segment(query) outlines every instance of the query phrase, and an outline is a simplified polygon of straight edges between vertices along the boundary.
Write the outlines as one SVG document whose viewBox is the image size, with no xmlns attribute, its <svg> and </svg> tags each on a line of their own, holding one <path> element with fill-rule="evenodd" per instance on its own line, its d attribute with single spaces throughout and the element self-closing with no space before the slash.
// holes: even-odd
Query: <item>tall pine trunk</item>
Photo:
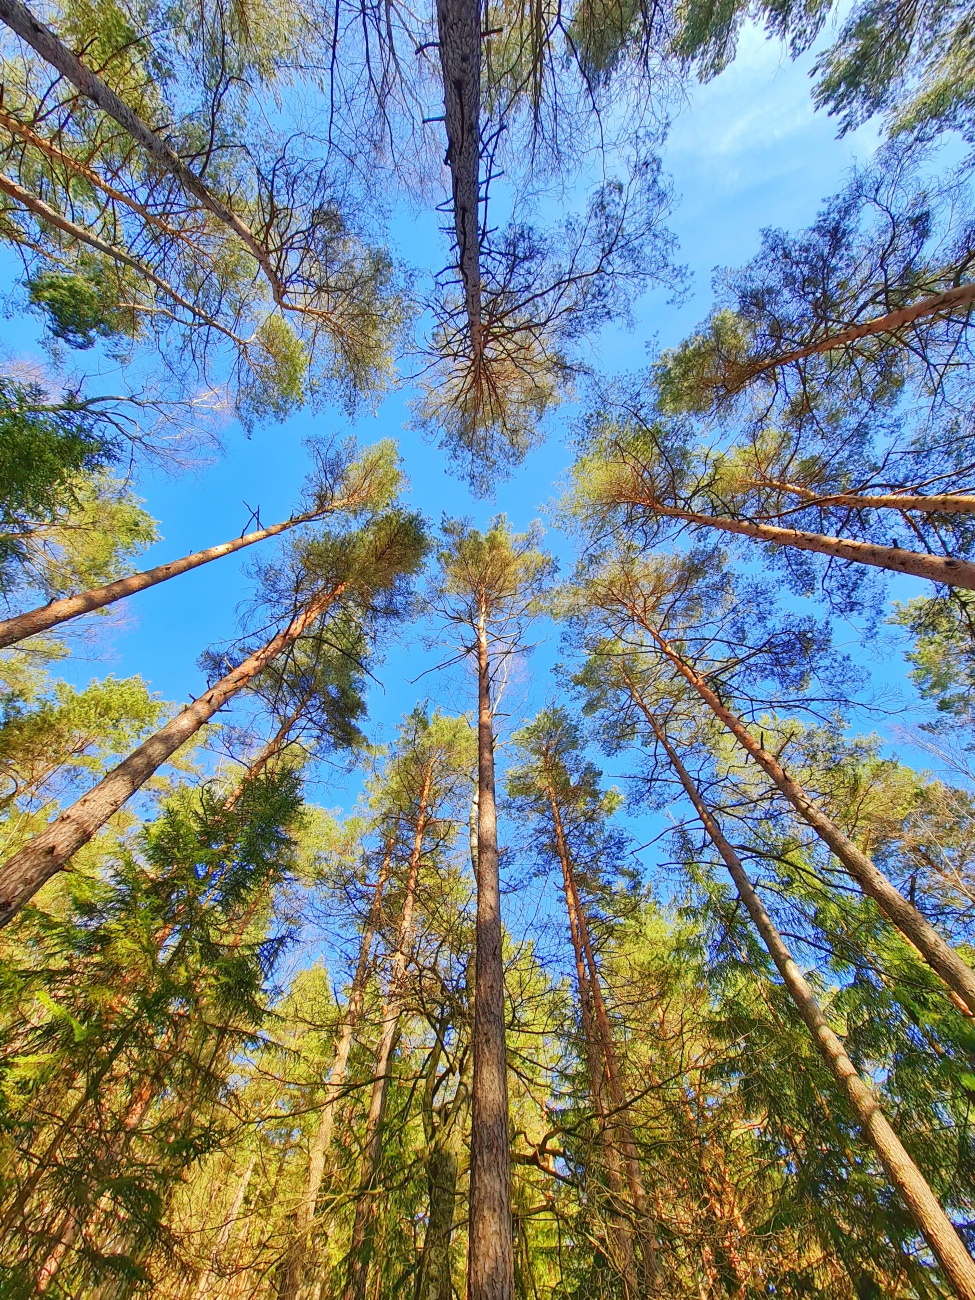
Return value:
<svg viewBox="0 0 975 1300">
<path fill-rule="evenodd" d="M 281 533 L 319 517 L 322 512 L 309 512 L 304 514 L 141 572 L 134 573 L 99 587 L 56 600 L 19 615 L 0 621 L 0 648 L 11 645 L 80 616 L 108 606 L 117 601 Z"/>
<path fill-rule="evenodd" d="M 635 1209 L 642 1217 L 646 1203 L 629 1124 L 621 1108 L 619 1081 L 612 1038 L 604 1032 L 608 1025 L 586 919 L 576 884 L 574 871 L 554 790 L 549 780 L 547 789 L 563 880 L 563 889 L 576 968 L 581 1018 L 590 1082 L 590 1093 L 600 1133 L 604 1165 L 613 1213 L 613 1260 L 623 1280 L 627 1300 L 635 1299 L 642 1294 L 636 1276 L 633 1237 L 629 1220 Z M 622 1170 L 625 1162 L 630 1204 L 624 1199 Z M 596 1000 L 602 1005 L 604 1024 L 597 1023 Z M 625 1161 L 621 1154 L 620 1145 L 626 1153 Z"/>
<path fill-rule="evenodd" d="M 481 6 L 478 0 L 437 0 L 438 41 L 444 94 L 445 124 L 448 144 L 446 158 L 451 174 L 452 203 L 460 272 L 468 321 L 472 357 L 477 368 L 483 354 L 483 335 L 481 314 L 480 233 L 479 204 L 481 41 Z"/>
<path fill-rule="evenodd" d="M 494 744 L 486 606 L 482 597 L 477 633 L 478 707 L 478 843 L 476 879 L 477 890 L 471 1154 L 471 1180 L 468 1271 L 468 1300 L 512 1300 L 514 1287 L 510 1173 L 510 1151 L 505 1036 L 505 999 L 494 765 Z"/>
<path fill-rule="evenodd" d="M 373 942 L 380 921 L 383 897 L 391 866 L 393 843 L 392 837 L 387 843 L 377 876 L 369 911 L 361 937 L 357 963 L 340 1027 L 333 1063 L 328 1076 L 320 1119 L 310 1151 L 307 1181 L 299 1213 L 299 1226 L 307 1232 L 314 1219 L 318 1197 L 324 1177 L 333 1132 L 335 1107 L 345 1079 L 351 1046 L 361 1018 L 368 979 Z"/>
<path fill-rule="evenodd" d="M 863 1081 L 833 1030 L 829 1026 L 807 981 L 803 976 L 750 881 L 739 858 L 721 830 L 660 724 L 650 713 L 650 723 L 711 839 L 728 868 L 740 897 L 777 968 L 788 991 L 825 1062 L 858 1119 L 863 1137 L 876 1153 L 922 1235 L 950 1279 L 955 1293 L 964 1300 L 975 1300 L 975 1262 L 923 1176 L 887 1120 L 869 1086 Z"/>
<path fill-rule="evenodd" d="M 704 678 L 691 668 L 658 632 L 647 623 L 642 623 L 666 657 L 750 756 L 760 766 L 805 821 L 812 827 L 865 893 L 875 901 L 880 910 L 918 952 L 968 1010 L 975 1017 L 975 972 L 942 937 L 918 910 L 810 797 L 798 782 L 788 775 L 774 756 L 766 751 L 736 715 L 726 708 Z"/>
<path fill-rule="evenodd" d="M 975 301 L 975 282 L 968 282 L 937 294 L 929 295 L 912 305 L 846 328 L 810 344 L 750 365 L 745 369 L 743 378 L 750 379 L 773 369 L 802 360 L 813 355 L 835 350 L 859 339 L 892 332 L 917 320 L 935 315 L 948 313 L 958 308 L 969 309 Z"/>
<path fill-rule="evenodd" d="M 376 1205 L 377 1184 L 381 1161 L 383 1132 L 392 1058 L 404 993 L 403 986 L 413 940 L 416 891 L 425 832 L 429 819 L 429 801 L 435 761 L 431 760 L 426 770 L 418 804 L 417 819 L 397 934 L 396 948 L 392 956 L 388 993 L 383 1009 L 380 1039 L 375 1059 L 374 1078 L 367 1117 L 364 1150 L 349 1257 L 349 1270 L 343 1295 L 345 1300 L 365 1300 L 368 1280 Z"/>
<path fill-rule="evenodd" d="M 656 514 L 786 547 L 808 551 L 905 574 L 947 585 L 975 591 L 975 562 L 933 555 L 861 541 L 851 540 L 772 525 L 714 516 L 668 506 L 655 502 L 646 502 L 646 507 Z"/>
<path fill-rule="evenodd" d="M 347 584 L 343 583 L 314 599 L 262 648 L 252 654 L 140 746 L 0 868 L 0 927 L 8 923 L 20 908 L 108 821 L 145 782 L 224 705 L 297 639 L 339 596 Z"/>
</svg>

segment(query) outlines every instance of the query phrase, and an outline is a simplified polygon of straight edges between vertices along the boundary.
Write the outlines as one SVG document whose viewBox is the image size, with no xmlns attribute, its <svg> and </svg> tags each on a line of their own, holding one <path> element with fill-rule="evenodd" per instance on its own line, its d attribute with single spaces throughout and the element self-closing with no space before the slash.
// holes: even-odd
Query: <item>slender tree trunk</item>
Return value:
<svg viewBox="0 0 975 1300">
<path fill-rule="evenodd" d="M 811 988 L 800 971 L 750 881 L 739 858 L 721 830 L 660 724 L 649 714 L 652 727 L 717 850 L 728 868 L 740 897 L 773 960 L 786 987 L 826 1063 L 858 1119 L 864 1139 L 873 1148 L 933 1253 L 950 1279 L 956 1294 L 964 1300 L 975 1300 L 975 1262 L 922 1175 L 883 1114 L 877 1100 L 848 1057 L 839 1038 L 829 1026 Z"/>
<path fill-rule="evenodd" d="M 427 1176 L 429 1196 L 429 1212 L 417 1280 L 415 1300 L 452 1300 L 453 1294 L 450 1263 L 450 1253 L 459 1165 L 457 1153 L 449 1142 L 435 1144 L 427 1159 Z"/>
<path fill-rule="evenodd" d="M 223 805 L 224 811 L 231 811 L 239 802 L 248 786 L 261 775 L 268 764 L 286 745 L 287 739 L 292 728 L 301 716 L 313 693 L 312 687 L 304 695 L 298 705 L 287 717 L 275 733 L 265 744 L 248 766 L 242 778 L 225 799 Z"/>
<path fill-rule="evenodd" d="M 7 924 L 26 901 L 72 857 L 147 780 L 227 702 L 302 634 L 339 597 L 346 584 L 342 583 L 311 601 L 288 625 L 142 744 L 0 868 L 0 926 Z"/>
<path fill-rule="evenodd" d="M 745 368 L 743 378 L 750 379 L 768 371 L 806 358 L 813 355 L 835 350 L 859 339 L 891 332 L 903 326 L 933 315 L 950 312 L 957 308 L 969 309 L 975 301 L 975 282 L 970 282 L 942 292 L 928 296 L 912 305 L 862 323 L 845 328 L 816 342 L 754 364 Z"/>
<path fill-rule="evenodd" d="M 512 1300 L 514 1288 L 510 1172 L 510 1150 L 505 1039 L 505 997 L 494 766 L 494 745 L 486 607 L 482 600 L 477 632 L 478 699 L 478 799 L 477 914 L 476 923 L 469 1251 L 468 1266 L 468 1300 Z"/>
<path fill-rule="evenodd" d="M 438 36 L 444 95 L 446 132 L 448 144 L 446 160 L 451 172 L 452 198 L 459 267 L 463 285 L 473 359 L 478 366 L 483 353 L 481 305 L 479 189 L 480 135 L 479 131 L 481 60 L 481 6 L 477 0 L 437 0 Z"/>
<path fill-rule="evenodd" d="M 362 1013 L 370 966 L 372 946 L 381 916 L 383 896 L 391 865 L 394 837 L 387 841 L 376 881 L 368 915 L 361 937 L 358 958 L 346 1006 L 343 1014 L 333 1063 L 328 1076 L 320 1119 L 310 1151 L 307 1183 L 298 1216 L 300 1226 L 306 1233 L 313 1221 L 331 1144 L 335 1106 L 345 1079 L 350 1050 Z"/>
<path fill-rule="evenodd" d="M 322 512 L 312 511 L 167 563 L 119 579 L 88 591 L 59 599 L 16 616 L 0 621 L 0 649 L 44 632 L 78 616 L 103 608 L 119 600 L 283 532 L 303 523 L 319 518 Z"/>
<path fill-rule="evenodd" d="M 841 492 L 834 494 L 822 494 L 800 486 L 774 480 L 755 480 L 755 487 L 770 487 L 797 497 L 810 505 L 823 506 L 839 505 L 859 509 L 886 509 L 933 514 L 975 514 L 975 496 L 951 493 L 926 494 L 903 491 L 880 493 Z M 791 507 L 792 512 L 801 507 Z"/>
<path fill-rule="evenodd" d="M 667 506 L 654 501 L 640 502 L 656 514 L 778 545 L 817 553 L 840 559 L 910 575 L 943 584 L 975 591 L 975 563 L 968 561 L 916 552 L 896 547 L 840 538 L 771 525 L 713 516 Z"/>
<path fill-rule="evenodd" d="M 228 1214 L 218 1233 L 211 1256 L 209 1265 L 202 1271 L 195 1293 L 195 1300 L 203 1300 L 210 1292 L 210 1284 L 216 1264 L 227 1245 L 234 1227 L 240 1215 L 246 1193 L 257 1162 L 256 1154 L 251 1159 L 246 1171 L 240 1179 Z"/>
<path fill-rule="evenodd" d="M 254 257 L 268 281 L 277 304 L 284 305 L 284 298 L 277 272 L 266 249 L 247 226 L 172 149 L 162 137 L 154 131 L 62 42 L 56 34 L 43 24 L 18 0 L 0 0 L 0 19 L 42 58 L 49 63 L 87 98 L 114 120 L 193 196 L 220 221 L 234 232 Z"/>
<path fill-rule="evenodd" d="M 704 678 L 694 671 L 650 624 L 642 623 L 666 657 L 755 762 L 759 764 L 783 795 L 826 844 L 850 875 L 966 1007 L 975 1016 L 975 972 L 857 846 L 840 829 L 806 793 L 800 784 L 788 775 L 774 756 L 766 751 L 736 715 L 726 708 Z"/>
<path fill-rule="evenodd" d="M 462 1135 L 461 1121 L 468 1107 L 470 1095 L 463 1078 L 459 1078 L 453 1097 L 441 1107 L 438 1116 L 434 1103 L 438 1087 L 445 1079 L 438 1071 L 444 1046 L 443 1035 L 450 1020 L 449 1011 L 445 1009 L 437 1025 L 437 1042 L 427 1064 L 422 1106 L 424 1132 L 427 1144 L 426 1166 L 428 1190 L 428 1216 L 415 1284 L 414 1300 L 454 1300 L 450 1253 L 459 1173 Z"/>
<path fill-rule="evenodd" d="M 581 1018 L 590 1084 L 590 1095 L 599 1129 L 612 1212 L 613 1261 L 621 1275 L 627 1300 L 638 1300 L 641 1294 L 636 1278 L 633 1242 L 627 1215 L 636 1206 L 630 1177 L 631 1205 L 627 1208 L 623 1192 L 622 1161 L 615 1136 L 624 1120 L 610 1095 L 610 1109 L 615 1111 L 611 1122 L 608 1116 L 605 1098 L 610 1071 L 602 1034 L 597 1032 L 594 1015 L 592 982 L 598 980 L 598 972 L 593 976 L 593 966 L 587 969 L 586 954 L 588 934 L 558 807 L 550 781 L 547 788 L 563 879 L 563 888 L 576 968 Z"/>
<path fill-rule="evenodd" d="M 415 899 L 425 831 L 429 820 L 429 803 L 435 763 L 431 761 L 425 772 L 418 805 L 416 826 L 398 928 L 396 948 L 391 959 L 389 989 L 383 1010 L 380 1040 L 375 1060 L 374 1079 L 367 1118 L 362 1170 L 360 1177 L 349 1257 L 349 1269 L 343 1300 L 365 1300 L 371 1259 L 371 1244 L 376 1204 L 375 1193 L 381 1161 L 383 1130 L 390 1078 L 390 1068 L 402 1003 L 404 978 L 410 959 L 414 928 Z"/>
</svg>

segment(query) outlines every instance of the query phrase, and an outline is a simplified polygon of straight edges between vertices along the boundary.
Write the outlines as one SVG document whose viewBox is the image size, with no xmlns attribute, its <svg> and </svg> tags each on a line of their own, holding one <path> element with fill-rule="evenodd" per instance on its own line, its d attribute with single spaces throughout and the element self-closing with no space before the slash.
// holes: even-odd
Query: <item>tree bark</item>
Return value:
<svg viewBox="0 0 975 1300">
<path fill-rule="evenodd" d="M 427 1175 L 429 1195 L 429 1212 L 417 1279 L 416 1300 L 452 1300 L 453 1294 L 450 1263 L 450 1251 L 458 1174 L 458 1157 L 451 1145 L 446 1142 L 434 1144 L 427 1161 Z"/>
<path fill-rule="evenodd" d="M 244 1174 L 239 1180 L 233 1201 L 226 1218 L 219 1231 L 211 1255 L 209 1264 L 203 1269 L 194 1296 L 194 1300 L 204 1300 L 209 1292 L 209 1286 L 215 1266 L 218 1262 L 221 1254 L 227 1245 L 234 1227 L 239 1217 L 250 1181 L 257 1163 L 256 1154 L 251 1159 Z"/>
<path fill-rule="evenodd" d="M 468 1269 L 468 1300 L 513 1300 L 514 1283 L 510 1175 L 510 1149 L 505 1038 L 505 997 L 494 766 L 494 745 L 486 603 L 482 597 L 477 632 L 478 704 L 478 815 L 477 890 L 471 1155 L 471 1180 Z"/>
<path fill-rule="evenodd" d="M 588 924 L 575 879 L 574 868 L 567 844 L 561 815 L 551 781 L 546 776 L 548 796 L 563 879 L 563 888 L 576 967 L 582 1025 L 590 1077 L 590 1093 L 600 1130 L 606 1176 L 614 1211 L 614 1231 L 617 1262 L 623 1281 L 626 1300 L 636 1300 L 642 1293 L 636 1278 L 633 1240 L 624 1205 L 621 1169 L 625 1163 L 631 1214 L 635 1209 L 641 1218 L 646 1214 L 646 1200 L 631 1131 L 625 1113 L 625 1106 L 613 1041 L 588 930 Z M 621 1156 L 616 1140 L 617 1131 L 621 1137 L 625 1160 Z M 612 1121 L 607 1114 L 605 1095 L 608 1091 Z"/>
<path fill-rule="evenodd" d="M 448 145 L 446 159 L 451 171 L 452 199 L 459 268 L 463 285 L 472 353 L 476 366 L 483 355 L 481 309 L 479 190 L 480 133 L 479 128 L 481 60 L 481 8 L 478 0 L 436 0 L 440 57 L 444 92 L 445 122 Z"/>
<path fill-rule="evenodd" d="M 876 1153 L 923 1236 L 950 1279 L 955 1293 L 964 1300 L 975 1300 L 975 1262 L 920 1171 L 884 1115 L 874 1095 L 845 1052 L 842 1043 L 827 1022 L 812 991 L 772 921 L 738 858 L 656 718 L 648 714 L 652 729 L 678 775 L 707 832 L 726 865 L 742 901 L 773 960 L 788 991 L 825 1062 L 858 1119 L 863 1137 Z"/>
<path fill-rule="evenodd" d="M 8 923 L 19 909 L 98 831 L 151 776 L 225 704 L 291 644 L 339 597 L 346 584 L 342 583 L 315 598 L 260 650 L 256 651 L 147 740 L 0 868 L 0 927 Z"/>
<path fill-rule="evenodd" d="M 430 793 L 436 760 L 432 760 L 426 770 L 418 804 L 417 819 L 398 928 L 396 948 L 392 957 L 388 992 L 382 1015 L 382 1027 L 375 1060 L 374 1079 L 367 1118 L 362 1169 L 357 1196 L 355 1217 L 349 1254 L 349 1270 L 344 1292 L 344 1300 L 365 1300 L 371 1259 L 371 1242 L 376 1203 L 376 1190 L 381 1159 L 383 1130 L 390 1077 L 390 1067 L 403 998 L 403 982 L 410 959 L 414 927 L 415 899 L 425 831 L 429 821 Z"/>
<path fill-rule="evenodd" d="M 640 501 L 642 505 L 656 514 L 782 546 L 823 554 L 831 557 L 907 574 L 942 584 L 975 590 L 975 563 L 866 542 L 845 539 L 782 527 L 708 515 L 663 505 L 655 501 Z"/>
<path fill-rule="evenodd" d="M 56 34 L 43 24 L 18 0 L 0 0 L 0 19 L 87 98 L 114 120 L 149 153 L 152 158 L 220 221 L 234 232 L 254 257 L 269 283 L 276 303 L 283 307 L 284 296 L 277 273 L 267 250 L 248 227 L 171 148 L 161 136 L 154 131 L 62 42 Z"/>
<path fill-rule="evenodd" d="M 391 837 L 387 842 L 374 889 L 369 911 L 361 937 L 358 958 L 347 1002 L 343 1014 L 333 1063 L 328 1076 L 319 1124 L 310 1150 L 307 1182 L 298 1217 L 300 1226 L 306 1233 L 313 1222 L 319 1193 L 323 1180 L 333 1132 L 335 1105 L 345 1079 L 350 1050 L 362 1012 L 369 972 L 373 941 L 381 918 L 383 896 L 392 861 L 393 841 Z"/>
<path fill-rule="evenodd" d="M 894 509 L 909 512 L 936 514 L 975 514 L 975 496 L 955 493 L 936 493 L 928 494 L 903 491 L 880 493 L 843 492 L 832 494 L 823 494 L 790 483 L 760 479 L 754 481 L 754 486 L 784 491 L 814 506 L 846 506 L 857 509 Z"/>
<path fill-rule="evenodd" d="M 776 758 L 765 750 L 735 714 L 726 708 L 704 678 L 694 671 L 656 630 L 641 619 L 642 624 L 657 643 L 662 652 L 749 755 L 767 774 L 783 795 L 826 844 L 848 873 L 873 900 L 886 917 L 966 1006 L 971 1014 L 975 1016 L 975 972 L 942 937 L 910 901 L 904 897 L 865 853 L 857 847 L 806 793 L 800 784 L 787 774 Z"/>
<path fill-rule="evenodd" d="M 802 360 L 813 355 L 835 350 L 859 339 L 893 331 L 917 320 L 961 307 L 968 308 L 975 302 L 975 281 L 927 297 L 912 305 L 837 332 L 816 342 L 744 368 L 743 380 L 747 381 L 773 369 Z"/>
<path fill-rule="evenodd" d="M 0 621 L 0 648 L 9 646 L 79 616 L 105 607 L 121 599 L 279 534 L 299 525 L 319 518 L 323 512 L 312 511 L 158 566 L 132 574 L 84 592 L 59 599 L 16 616 Z"/>
</svg>

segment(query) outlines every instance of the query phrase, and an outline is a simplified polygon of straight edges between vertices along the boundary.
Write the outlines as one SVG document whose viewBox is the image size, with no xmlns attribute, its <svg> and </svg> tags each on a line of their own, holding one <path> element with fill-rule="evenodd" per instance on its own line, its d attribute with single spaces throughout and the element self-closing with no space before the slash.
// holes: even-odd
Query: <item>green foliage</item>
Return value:
<svg viewBox="0 0 975 1300">
<path fill-rule="evenodd" d="M 118 457 L 117 443 L 98 416 L 86 404 L 70 399 L 53 402 L 40 385 L 8 378 L 0 378 L 0 582 L 10 584 L 25 556 L 26 540 L 37 525 L 52 524 L 77 505 L 77 488 L 83 476 L 105 468 Z"/>
<path fill-rule="evenodd" d="M 89 349 L 100 339 L 111 339 L 121 335 L 130 336 L 137 331 L 131 312 L 120 306 L 117 299 L 117 289 L 106 276 L 102 264 L 94 263 L 78 272 L 39 271 L 26 281 L 30 301 L 47 315 L 49 327 L 53 337 L 81 350 Z"/>
<path fill-rule="evenodd" d="M 893 621 L 909 630 L 915 641 L 906 658 L 914 665 L 910 675 L 924 699 L 934 704 L 939 716 L 930 726 L 937 730 L 954 730 L 960 726 L 968 729 L 975 725 L 975 716 L 972 709 L 972 693 L 975 682 L 975 640 L 972 621 L 975 616 L 975 596 L 970 592 L 954 588 L 949 594 L 930 597 L 919 597 L 905 604 L 896 604 Z"/>
</svg>

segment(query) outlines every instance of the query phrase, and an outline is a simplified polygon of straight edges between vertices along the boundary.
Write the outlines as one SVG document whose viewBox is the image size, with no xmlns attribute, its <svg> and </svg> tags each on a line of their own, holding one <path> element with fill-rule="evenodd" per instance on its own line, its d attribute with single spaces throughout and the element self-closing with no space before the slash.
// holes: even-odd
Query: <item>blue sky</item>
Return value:
<svg viewBox="0 0 975 1300">
<path fill-rule="evenodd" d="M 826 196 L 841 186 L 854 161 L 867 159 L 879 140 L 874 125 L 837 140 L 835 122 L 812 108 L 809 75 L 813 54 L 795 63 L 754 28 L 745 28 L 735 62 L 710 84 L 691 88 L 684 108 L 676 114 L 664 153 L 664 168 L 671 176 L 678 201 L 670 223 L 680 243 L 678 258 L 692 273 L 693 293 L 680 309 L 667 304 L 667 291 L 653 291 L 634 305 L 634 330 L 607 329 L 599 341 L 597 364 L 606 371 L 635 369 L 645 364 L 648 344 L 674 345 L 709 309 L 713 268 L 742 263 L 755 253 L 763 226 L 805 226 Z M 301 441 L 309 435 L 354 432 L 363 443 L 390 436 L 399 440 L 410 485 L 409 501 L 436 522 L 444 511 L 483 522 L 500 508 L 521 529 L 542 512 L 570 460 L 565 441 L 570 409 L 553 421 L 549 439 L 499 491 L 496 502 L 476 501 L 446 469 L 442 455 L 407 427 L 406 393 L 397 394 L 351 428 L 339 410 L 298 414 L 282 426 L 259 429 L 248 440 L 237 427 L 226 428 L 224 452 L 209 464 L 179 475 L 144 474 L 139 488 L 163 538 L 144 558 L 150 565 L 238 534 L 256 506 L 264 523 L 288 517 L 309 466 Z M 64 675 L 79 685 L 93 676 L 139 674 L 165 699 L 177 702 L 199 693 L 202 677 L 195 663 L 204 649 L 233 635 L 239 606 L 248 594 L 245 555 L 220 561 L 136 597 L 114 618 L 112 637 L 100 641 L 97 660 L 81 655 L 63 668 Z M 405 629 L 388 651 L 370 700 L 372 729 L 378 740 L 421 698 L 455 711 L 470 708 L 469 682 L 461 673 L 417 675 L 437 661 L 437 651 L 424 651 L 414 629 Z M 553 689 L 549 669 L 558 656 L 556 632 L 543 624 L 532 637 L 541 643 L 520 668 L 505 702 L 514 722 L 543 703 Z M 404 220 L 392 236 L 408 261 L 436 268 L 446 255 L 433 220 Z M 2 321 L 2 338 L 13 354 L 22 356 L 33 321 Z M 356 782 L 352 780 L 315 790 L 316 799 L 330 807 L 351 802 Z M 893 651 L 886 671 L 892 681 L 903 677 L 901 656 Z M 567 557 L 566 539 L 550 536 L 553 550 Z M 901 598 L 914 594 L 905 583 Z"/>
</svg>

